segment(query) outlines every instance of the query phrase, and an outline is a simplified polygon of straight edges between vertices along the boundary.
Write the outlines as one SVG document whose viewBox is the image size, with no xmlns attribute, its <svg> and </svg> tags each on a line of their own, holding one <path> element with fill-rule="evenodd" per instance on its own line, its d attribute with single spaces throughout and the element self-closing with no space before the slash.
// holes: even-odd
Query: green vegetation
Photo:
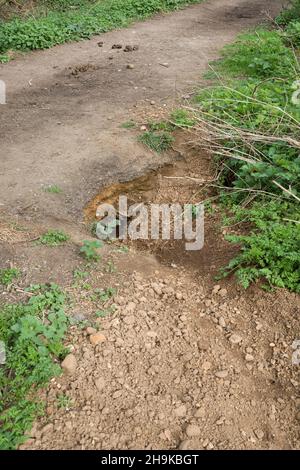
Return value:
<svg viewBox="0 0 300 470">
<path fill-rule="evenodd" d="M 96 311 L 95 314 L 98 318 L 104 318 L 109 315 L 113 313 L 116 309 L 116 307 L 117 306 L 113 305 L 112 306 L 105 309 Z"/>
<path fill-rule="evenodd" d="M 136 127 L 136 126 L 135 122 L 131 120 L 132 121 L 127 121 L 123 123 L 122 123 L 121 127 L 125 129 L 132 129 Z"/>
<path fill-rule="evenodd" d="M 114 263 L 112 262 L 114 261 L 109 260 L 107 263 L 107 264 L 104 269 L 105 269 L 105 272 L 111 274 L 115 273 L 117 270 L 117 269 Z"/>
<path fill-rule="evenodd" d="M 0 368 L 0 449 L 14 449 L 26 439 L 24 435 L 30 428 L 37 414 L 42 412 L 42 405 L 36 400 L 36 391 L 47 383 L 51 377 L 60 374 L 60 368 L 56 361 L 63 359 L 66 353 L 63 343 L 64 336 L 67 329 L 68 321 L 64 312 L 65 296 L 61 289 L 55 284 L 48 285 L 35 285 L 27 289 L 29 299 L 28 303 L 10 304 L 0 307 L 0 341 L 4 342 L 6 350 L 6 362 Z"/>
<path fill-rule="evenodd" d="M 129 252 L 129 248 L 126 246 L 119 246 L 115 251 L 119 253 L 123 253 L 127 254 Z"/>
<path fill-rule="evenodd" d="M 282 15 L 287 26 L 284 30 L 268 30 L 259 28 L 255 31 L 241 35 L 235 43 L 225 48 L 222 60 L 214 64 L 216 76 L 221 76 L 222 81 L 199 93 L 196 100 L 202 116 L 206 118 L 214 132 L 213 144 L 217 158 L 217 163 L 223 171 L 218 183 L 222 203 L 226 211 L 230 210 L 233 215 L 230 223 L 239 229 L 238 234 L 225 237 L 231 242 L 240 245 L 241 251 L 223 271 L 223 276 L 235 272 L 243 287 L 248 287 L 251 282 L 261 279 L 267 282 L 267 286 L 285 287 L 300 293 L 300 158 L 299 154 L 300 138 L 300 105 L 293 104 L 292 95 L 295 90 L 300 88 L 295 81 L 299 78 L 299 65 L 295 54 L 287 37 L 291 38 L 293 32 L 295 45 L 299 40 L 300 22 L 294 20 L 288 25 L 288 18 L 292 18 L 292 11 L 297 13 L 299 20 L 300 1 L 296 1 L 291 11 Z"/>
<path fill-rule="evenodd" d="M 73 272 L 73 276 L 75 280 L 84 280 L 88 278 L 89 276 L 89 272 L 85 271 L 82 271 L 78 269 L 77 269 Z"/>
<path fill-rule="evenodd" d="M 97 249 L 101 248 L 103 245 L 103 243 L 97 240 L 94 241 L 86 240 L 84 242 L 83 240 L 83 245 L 80 249 L 80 253 L 84 256 L 86 260 L 91 261 L 99 261 L 100 257 L 101 256 L 97 253 Z"/>
<path fill-rule="evenodd" d="M 300 18 L 300 0 L 291 0 L 288 5 L 280 14 L 276 19 L 276 23 L 279 25 L 286 26 L 290 23 L 294 21 L 298 21 Z"/>
<path fill-rule="evenodd" d="M 53 246 L 57 246 L 68 241 L 70 237 L 62 231 L 56 230 L 49 230 L 39 238 L 38 243 L 53 247 Z"/>
<path fill-rule="evenodd" d="M 248 235 L 228 235 L 224 237 L 231 242 L 236 243 L 242 246 L 241 252 L 233 259 L 223 271 L 224 276 L 234 271 L 242 285 L 247 288 L 252 281 L 262 278 L 268 282 L 267 286 L 285 287 L 296 292 L 300 293 L 300 260 L 299 256 L 300 240 L 300 215 L 293 203 L 273 201 L 268 202 L 264 201 L 253 204 L 251 208 L 247 209 L 237 206 L 233 207 L 234 214 L 233 223 L 246 220 L 251 223 L 252 229 Z"/>
<path fill-rule="evenodd" d="M 289 78 L 295 76 L 295 68 L 299 68 L 296 62 L 293 51 L 286 47 L 279 31 L 271 31 L 262 29 L 258 29 L 254 32 L 242 34 L 236 42 L 225 47 L 223 51 L 223 58 L 219 65 L 219 71 L 223 71 L 234 76 L 240 76 L 249 77 L 260 79 L 279 77 Z"/>
<path fill-rule="evenodd" d="M 169 149 L 173 143 L 174 139 L 170 132 L 164 131 L 147 131 L 139 136 L 139 141 L 148 147 L 152 150 L 158 153 L 161 153 Z"/>
<path fill-rule="evenodd" d="M 103 33 L 113 29 L 128 26 L 132 21 L 144 19 L 158 12 L 174 10 L 189 4 L 198 3 L 199 0 L 105 0 L 98 1 L 84 0 L 51 0 L 44 2 L 44 7 L 37 8 L 23 19 L 15 17 L 6 22 L 0 21 L 0 52 L 5 61 L 5 52 L 10 50 L 23 51 L 49 48 L 57 44 L 89 38 L 93 35 Z"/>
<path fill-rule="evenodd" d="M 171 114 L 170 119 L 173 126 L 178 127 L 186 128 L 193 127 L 195 123 L 195 120 L 191 117 L 189 112 L 187 110 L 181 109 L 175 109 Z"/>
<path fill-rule="evenodd" d="M 12 283 L 13 280 L 19 276 L 20 272 L 17 268 L 7 268 L 5 269 L 0 269 L 0 284 L 7 286 Z"/>
<path fill-rule="evenodd" d="M 51 185 L 45 188 L 45 192 L 53 193 L 54 194 L 58 194 L 62 192 L 62 190 L 59 186 L 55 185 Z"/>
<path fill-rule="evenodd" d="M 67 395 L 62 393 L 63 394 L 59 394 L 57 398 L 57 402 L 58 408 L 64 409 L 68 409 L 71 408 L 72 404 L 72 402 L 71 398 Z"/>
<path fill-rule="evenodd" d="M 109 300 L 116 295 L 116 289 L 110 287 L 106 289 L 100 289 L 96 288 L 91 296 L 91 300 L 94 301 L 100 301 L 101 303 L 105 303 Z"/>
</svg>

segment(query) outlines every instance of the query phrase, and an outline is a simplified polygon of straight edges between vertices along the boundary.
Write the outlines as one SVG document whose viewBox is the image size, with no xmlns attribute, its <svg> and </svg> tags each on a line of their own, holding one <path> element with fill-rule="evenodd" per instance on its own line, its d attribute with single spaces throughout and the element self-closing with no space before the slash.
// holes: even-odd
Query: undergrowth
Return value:
<svg viewBox="0 0 300 470">
<path fill-rule="evenodd" d="M 13 449 L 26 440 L 25 433 L 29 430 L 36 415 L 43 412 L 43 407 L 36 397 L 37 390 L 47 383 L 50 378 L 60 373 L 59 361 L 64 357 L 66 353 L 63 343 L 64 336 L 66 332 L 68 321 L 64 312 L 65 296 L 61 289 L 55 284 L 35 285 L 27 289 L 29 299 L 27 303 L 10 304 L 0 307 L 0 340 L 4 343 L 6 351 L 6 363 L 0 366 L 0 450 Z"/>
<path fill-rule="evenodd" d="M 225 48 L 221 60 L 213 64 L 213 76 L 218 77 L 209 88 L 198 93 L 196 100 L 201 115 L 218 136 L 218 142 L 213 143 L 217 160 L 221 173 L 217 184 L 225 211 L 230 208 L 232 219 L 229 225 L 235 227 L 231 235 L 225 236 L 229 241 L 240 246 L 240 253 L 221 271 L 224 276 L 234 272 L 244 288 L 261 279 L 266 287 L 284 287 L 296 292 L 300 292 L 300 107 L 292 98 L 300 75 L 298 62 L 294 47 L 300 44 L 300 8 L 297 0 L 291 10 L 282 14 L 280 22 L 288 27 L 270 30 L 260 28 L 239 37 L 235 43 Z M 291 31 L 295 32 L 291 43 Z"/>
<path fill-rule="evenodd" d="M 12 283 L 13 280 L 18 277 L 20 273 L 18 269 L 16 268 L 8 268 L 4 269 L 0 269 L 0 284 L 7 286 Z"/>
<path fill-rule="evenodd" d="M 34 11 L 31 16 L 24 18 L 15 17 L 6 22 L 0 20 L 0 52 L 5 62 L 8 58 L 4 53 L 10 50 L 23 51 L 49 48 L 57 44 L 89 38 L 93 35 L 103 33 L 113 29 L 128 26 L 132 21 L 144 19 L 158 12 L 174 10 L 189 4 L 199 3 L 199 0 L 146 0 L 104 0 L 96 2 L 85 0 L 71 2 L 72 9 L 68 4 L 63 7 L 63 2 L 54 2 L 49 8 Z"/>
<path fill-rule="evenodd" d="M 49 246 L 54 247 L 52 246 L 57 246 L 68 241 L 70 237 L 62 231 L 58 230 L 50 230 L 45 233 L 39 238 L 38 243 Z"/>
<path fill-rule="evenodd" d="M 170 132 L 166 131 L 158 131 L 150 130 L 145 132 L 139 136 L 139 141 L 148 147 L 152 150 L 158 153 L 162 153 L 170 148 L 174 140 L 174 139 Z"/>
</svg>

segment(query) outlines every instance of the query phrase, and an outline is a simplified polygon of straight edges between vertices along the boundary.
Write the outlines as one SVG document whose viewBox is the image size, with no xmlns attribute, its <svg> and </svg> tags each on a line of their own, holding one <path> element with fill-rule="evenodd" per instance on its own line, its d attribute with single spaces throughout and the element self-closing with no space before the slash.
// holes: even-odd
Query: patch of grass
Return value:
<svg viewBox="0 0 300 470">
<path fill-rule="evenodd" d="M 54 247 L 52 246 L 57 246 L 66 242 L 70 239 L 70 237 L 62 231 L 58 230 L 49 230 L 39 238 L 38 243 L 49 246 Z"/>
<path fill-rule="evenodd" d="M 232 44 L 225 47 L 222 53 L 223 59 L 216 64 L 216 69 L 224 73 L 236 76 L 240 75 L 245 77 L 262 79 L 271 78 L 286 78 L 295 76 L 295 70 L 299 69 L 298 64 L 293 53 L 289 48 L 285 46 L 283 39 L 278 31 L 271 31 L 264 29 L 257 29 L 256 31 L 240 35 L 239 39 Z"/>
<path fill-rule="evenodd" d="M 74 269 L 73 276 L 75 280 L 84 280 L 88 278 L 89 276 L 89 272 L 86 271 L 82 271 L 78 269 L 76 269 L 75 271 Z"/>
<path fill-rule="evenodd" d="M 139 141 L 152 150 L 158 153 L 162 153 L 170 148 L 175 138 L 168 132 L 164 131 L 157 132 L 151 131 L 147 131 L 140 135 L 138 139 Z"/>
<path fill-rule="evenodd" d="M 72 404 L 72 400 L 68 395 L 61 393 L 63 394 L 59 394 L 57 398 L 57 402 L 58 408 L 64 409 L 67 410 L 71 408 Z"/>
<path fill-rule="evenodd" d="M 0 54 L 0 63 L 4 64 L 5 63 L 9 62 L 10 61 L 10 57 L 9 56 L 4 54 Z"/>
<path fill-rule="evenodd" d="M 276 23 L 280 25 L 285 26 L 289 24 L 291 22 L 295 20 L 300 20 L 300 0 L 292 0 L 291 2 L 290 0 L 288 4 L 281 12 L 276 19 Z"/>
<path fill-rule="evenodd" d="M 129 252 L 129 248 L 126 246 L 121 246 L 119 247 L 115 250 L 115 251 L 119 253 L 123 253 L 127 254 Z"/>
<path fill-rule="evenodd" d="M 123 123 L 122 123 L 121 127 L 125 129 L 132 129 L 136 127 L 136 125 L 134 121 L 130 120 L 131 121 L 127 121 Z"/>
<path fill-rule="evenodd" d="M 36 10 L 35 14 L 24 19 L 16 18 L 1 23 L 0 36 L 0 53 L 4 53 L 9 50 L 19 50 L 23 51 L 49 48 L 55 45 L 71 41 L 89 38 L 93 35 L 103 33 L 113 29 L 128 26 L 132 21 L 144 19 L 158 12 L 175 10 L 189 4 L 199 3 L 199 0 L 150 0 L 146 2 L 142 0 L 103 0 L 99 2 L 93 2 L 86 0 L 75 1 L 76 8 L 70 8 L 73 4 L 65 4 L 56 2 L 50 11 Z"/>
<path fill-rule="evenodd" d="M 56 185 L 51 185 L 47 187 L 44 190 L 49 193 L 58 194 L 62 193 L 62 189 L 58 186 Z"/>
<path fill-rule="evenodd" d="M 114 262 L 110 260 L 107 263 L 106 267 L 105 265 L 105 272 L 111 274 L 116 272 L 117 270 L 117 269 L 114 263 L 112 263 Z"/>
<path fill-rule="evenodd" d="M 186 128 L 193 127 L 195 123 L 195 120 L 191 117 L 189 112 L 187 110 L 183 109 L 175 109 L 171 114 L 170 118 L 173 124 L 174 122 L 175 126 L 177 126 L 182 128 Z"/>
<path fill-rule="evenodd" d="M 96 311 L 95 314 L 97 317 L 98 318 L 104 318 L 111 314 L 115 312 L 117 306 L 113 305 L 111 307 L 101 310 Z"/>
<path fill-rule="evenodd" d="M 93 294 L 91 296 L 91 300 L 94 301 L 98 301 L 98 299 L 101 303 L 105 303 L 116 295 L 117 290 L 114 288 L 108 287 L 110 288 L 102 289 L 95 289 Z"/>
<path fill-rule="evenodd" d="M 152 121 L 148 122 L 148 128 L 150 132 L 162 131 L 171 132 L 174 130 L 174 126 L 172 125 L 167 121 Z"/>
<path fill-rule="evenodd" d="M 16 268 L 8 268 L 4 269 L 0 269 L 0 284 L 7 286 L 11 284 L 13 280 L 17 278 L 20 274 L 20 271 Z"/>
<path fill-rule="evenodd" d="M 28 303 L 6 305 L 0 308 L 0 340 L 4 342 L 6 350 L 6 363 L 0 367 L 0 450 L 13 449 L 26 440 L 25 434 L 31 427 L 36 415 L 42 412 L 43 407 L 36 397 L 36 391 L 47 383 L 52 377 L 60 374 L 61 370 L 57 362 L 65 356 L 66 351 L 62 342 L 67 329 L 68 321 L 64 312 L 65 296 L 61 289 L 55 284 L 49 285 L 36 285 L 27 289 L 30 296 Z"/>
<path fill-rule="evenodd" d="M 100 257 L 101 256 L 97 253 L 97 249 L 101 248 L 103 245 L 103 243 L 97 240 L 94 241 L 86 240 L 82 242 L 84 243 L 80 249 L 80 253 L 84 256 L 86 260 L 91 261 L 99 261 Z"/>
</svg>

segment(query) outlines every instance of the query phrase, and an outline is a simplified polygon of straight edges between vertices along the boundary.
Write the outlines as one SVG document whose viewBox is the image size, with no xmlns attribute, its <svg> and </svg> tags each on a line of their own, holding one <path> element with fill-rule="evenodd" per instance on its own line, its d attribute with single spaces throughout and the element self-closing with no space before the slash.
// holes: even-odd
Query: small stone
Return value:
<svg viewBox="0 0 300 470">
<path fill-rule="evenodd" d="M 121 391 L 123 390 L 118 390 L 114 392 L 112 396 L 113 399 L 116 399 L 121 397 L 123 392 Z"/>
<path fill-rule="evenodd" d="M 151 105 L 155 105 L 155 101 L 152 100 L 150 103 Z"/>
<path fill-rule="evenodd" d="M 193 445 L 192 441 L 190 440 L 185 440 L 181 442 L 178 447 L 179 450 L 189 450 L 194 448 Z"/>
<path fill-rule="evenodd" d="M 41 433 L 41 435 L 44 435 L 52 431 L 54 426 L 52 425 L 54 424 L 50 423 L 46 425 L 42 428 Z"/>
<path fill-rule="evenodd" d="M 106 337 L 101 333 L 99 331 L 98 333 L 90 335 L 90 340 L 91 344 L 95 346 L 106 341 Z"/>
<path fill-rule="evenodd" d="M 95 328 L 91 327 L 87 327 L 86 330 L 87 334 L 90 335 L 97 333 L 97 330 Z"/>
<path fill-rule="evenodd" d="M 134 69 L 134 65 L 132 64 L 128 64 L 127 67 L 127 69 Z"/>
<path fill-rule="evenodd" d="M 253 362 L 254 360 L 254 356 L 250 354 L 246 354 L 245 359 L 247 362 Z"/>
<path fill-rule="evenodd" d="M 219 292 L 221 288 L 221 286 L 219 285 L 215 285 L 212 291 L 212 294 L 215 294 Z"/>
<path fill-rule="evenodd" d="M 219 370 L 221 371 L 217 371 L 215 374 L 215 375 L 217 378 L 221 378 L 222 379 L 227 377 L 228 375 L 228 371 L 226 370 Z"/>
<path fill-rule="evenodd" d="M 223 328 L 227 327 L 226 326 L 226 323 L 223 317 L 221 316 L 218 321 L 220 326 Z"/>
<path fill-rule="evenodd" d="M 182 293 L 178 292 L 177 292 L 175 296 L 177 300 L 182 300 L 183 298 L 183 297 Z"/>
<path fill-rule="evenodd" d="M 131 52 L 135 49 L 132 48 L 134 47 L 130 45 L 126 45 L 124 49 L 124 52 Z"/>
<path fill-rule="evenodd" d="M 218 291 L 218 295 L 224 298 L 225 297 L 227 296 L 227 290 L 224 288 Z"/>
<path fill-rule="evenodd" d="M 189 425 L 188 425 L 186 429 L 186 433 L 188 437 L 195 437 L 200 435 L 200 427 L 196 425 L 191 425 L 193 424 Z"/>
<path fill-rule="evenodd" d="M 208 446 L 209 442 L 208 438 L 207 440 L 206 438 L 202 443 L 203 448 L 206 448 Z"/>
<path fill-rule="evenodd" d="M 210 441 L 206 447 L 207 450 L 213 450 L 214 448 L 214 446 Z"/>
<path fill-rule="evenodd" d="M 226 417 L 221 417 L 216 421 L 216 425 L 218 425 L 219 426 L 224 424 L 225 418 Z"/>
<path fill-rule="evenodd" d="M 135 322 L 135 317 L 132 315 L 128 315 L 130 316 L 126 316 L 124 319 L 124 323 L 126 323 L 128 325 L 133 325 Z"/>
<path fill-rule="evenodd" d="M 125 311 L 126 309 L 126 312 L 130 313 L 134 312 L 134 311 L 136 308 L 136 303 L 134 302 L 129 302 L 126 306 Z"/>
<path fill-rule="evenodd" d="M 103 47 L 104 43 L 103 41 L 100 41 L 97 43 L 98 47 Z"/>
<path fill-rule="evenodd" d="M 208 371 L 211 367 L 212 364 L 208 361 L 204 361 L 203 365 L 202 363 L 202 368 L 204 371 Z"/>
<path fill-rule="evenodd" d="M 255 430 L 254 433 L 259 440 L 262 440 L 264 436 L 264 432 L 262 430 L 258 429 L 259 430 Z"/>
<path fill-rule="evenodd" d="M 106 383 L 104 378 L 103 377 L 99 377 L 99 378 L 95 380 L 95 385 L 98 390 L 98 391 L 102 391 L 105 387 Z"/>
<path fill-rule="evenodd" d="M 61 364 L 61 366 L 63 370 L 66 375 L 72 375 L 75 373 L 77 366 L 77 362 L 76 357 L 72 354 L 68 354 L 65 358 Z"/>
<path fill-rule="evenodd" d="M 229 341 L 233 344 L 238 344 L 242 342 L 242 337 L 236 334 L 232 334 L 229 338 Z"/>
<path fill-rule="evenodd" d="M 141 131 L 147 131 L 147 127 L 144 125 L 143 124 L 140 128 Z"/>
<path fill-rule="evenodd" d="M 76 324 L 86 320 L 86 315 L 84 313 L 80 312 L 75 312 L 70 318 L 71 325 L 72 324 Z"/>
<path fill-rule="evenodd" d="M 187 413 L 187 409 L 186 409 L 185 405 L 180 405 L 180 406 L 176 408 L 174 412 L 176 416 L 181 418 L 185 417 Z"/>
<path fill-rule="evenodd" d="M 205 410 L 204 408 L 200 408 L 195 412 L 194 417 L 197 418 L 204 418 L 205 414 Z"/>
</svg>

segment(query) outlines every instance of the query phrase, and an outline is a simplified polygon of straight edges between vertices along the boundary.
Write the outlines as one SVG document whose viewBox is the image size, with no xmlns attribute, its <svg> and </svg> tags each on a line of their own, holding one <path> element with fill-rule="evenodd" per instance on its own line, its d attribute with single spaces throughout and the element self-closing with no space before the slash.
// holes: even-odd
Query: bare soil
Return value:
<svg viewBox="0 0 300 470">
<path fill-rule="evenodd" d="M 113 202 L 121 192 L 127 194 L 132 201 L 163 202 L 199 202 L 208 194 L 202 189 L 213 176 L 210 157 L 200 149 L 188 147 L 180 134 L 172 151 L 160 157 L 137 144 L 135 132 L 120 128 L 123 121 L 136 118 L 142 125 L 151 114 L 166 113 L 181 96 L 193 91 L 210 59 L 216 58 L 219 49 L 240 31 L 261 21 L 265 16 L 261 10 L 278 11 L 281 2 L 271 1 L 212 0 L 169 15 L 160 15 L 152 20 L 87 41 L 30 54 L 0 68 L 0 76 L 8 83 L 8 104 L 1 113 L 2 141 L 0 252 L 0 267 L 18 266 L 23 276 L 10 290 L 0 290 L 0 302 L 25 300 L 24 287 L 33 282 L 56 282 L 65 288 L 72 300 L 67 311 L 74 322 L 66 342 L 77 361 L 72 374 L 55 378 L 41 394 L 46 403 L 46 414 L 36 422 L 23 449 L 299 449 L 300 396 L 299 391 L 299 366 L 292 364 L 292 342 L 300 337 L 299 324 L 300 301 L 298 296 L 284 290 L 266 293 L 257 284 L 245 291 L 231 278 L 216 282 L 213 278 L 236 250 L 224 240 L 218 210 L 207 216 L 205 247 L 196 255 L 188 254 L 179 242 L 131 243 L 127 253 L 121 243 L 106 244 L 101 251 L 102 260 L 89 269 L 79 254 L 79 244 L 90 236 L 86 230 L 98 203 L 105 200 Z M 37 245 L 34 240 L 49 227 L 64 229 L 71 237 L 70 243 L 54 248 Z M 116 295 L 105 306 L 91 295 L 95 288 L 116 288 Z M 140 45 L 138 50 L 126 53 L 111 46 L 118 43 Z M 62 194 L 49 194 L 42 189 L 52 183 L 63 188 Z M 74 279 L 74 270 L 90 271 L 86 282 Z M 98 318 L 96 312 L 113 304 L 117 307 L 103 318 Z M 94 345 L 92 327 L 102 334 L 101 343 Z M 68 404 L 61 408 L 59 396 L 68 396 Z M 202 186 L 190 178 L 203 179 Z M 105 43 L 102 49 L 97 46 L 99 39 Z"/>
</svg>

